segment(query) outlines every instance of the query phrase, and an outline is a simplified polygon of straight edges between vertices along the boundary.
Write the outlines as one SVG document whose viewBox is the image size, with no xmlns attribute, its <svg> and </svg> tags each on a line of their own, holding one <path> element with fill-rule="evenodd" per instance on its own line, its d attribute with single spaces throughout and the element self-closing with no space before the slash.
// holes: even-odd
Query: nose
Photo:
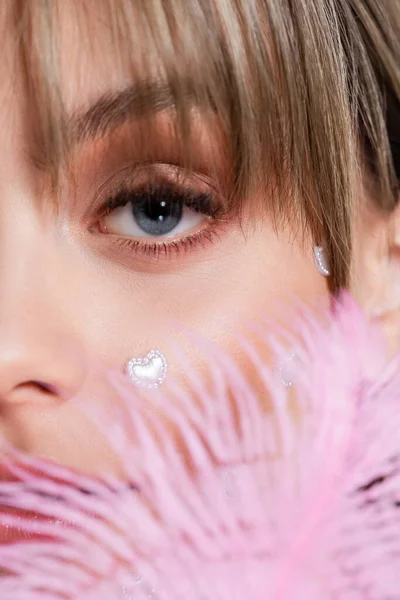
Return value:
<svg viewBox="0 0 400 600">
<path fill-rule="evenodd" d="M 82 347 L 74 330 L 73 307 L 67 298 L 74 298 L 71 289 L 69 295 L 63 293 L 70 271 L 62 242 L 50 231 L 45 231 L 41 221 L 26 209 L 17 211 L 15 205 L 2 220 L 0 247 L 0 408 L 25 403 L 33 404 L 58 403 L 74 396 L 84 384 L 85 366 Z"/>
<path fill-rule="evenodd" d="M 84 380 L 84 372 L 81 361 L 69 346 L 71 342 L 55 330 L 52 334 L 52 339 L 37 327 L 33 328 L 26 327 L 22 319 L 17 322 L 9 322 L 5 330 L 0 333 L 0 407 L 26 403 L 32 404 L 55 403 L 64 401 L 74 396 L 82 387 Z M 41 321 L 43 328 L 47 326 L 48 322 Z M 33 317 L 33 310 L 29 316 Z"/>
</svg>

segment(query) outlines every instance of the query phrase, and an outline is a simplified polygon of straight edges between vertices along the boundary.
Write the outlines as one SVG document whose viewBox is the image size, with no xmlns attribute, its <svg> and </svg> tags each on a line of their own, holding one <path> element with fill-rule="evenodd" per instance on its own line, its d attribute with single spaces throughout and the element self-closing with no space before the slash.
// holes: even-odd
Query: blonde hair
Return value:
<svg viewBox="0 0 400 600">
<path fill-rule="evenodd" d="M 232 201 L 237 206 L 261 186 L 276 215 L 295 215 L 306 225 L 316 243 L 324 243 L 329 253 L 332 276 L 331 283 L 334 292 L 349 284 L 355 180 L 363 164 L 369 165 L 377 184 L 376 200 L 383 209 L 389 210 L 394 207 L 398 190 L 398 179 L 393 158 L 396 141 L 388 130 L 388 121 L 398 125 L 400 89 L 400 4 L 391 0 L 108 0 L 109 23 L 122 50 L 132 61 L 132 73 L 155 72 L 169 86 L 179 118 L 179 129 L 186 142 L 190 137 L 190 109 L 193 99 L 210 108 L 222 123 L 234 175 Z M 33 67 L 29 63 L 33 43 L 37 49 L 40 77 L 35 85 L 42 116 L 42 125 L 49 155 L 57 157 L 66 141 L 63 132 L 62 98 L 57 84 L 57 31 L 53 0 L 24 0 L 18 18 L 30 22 L 23 42 L 28 74 Z"/>
</svg>

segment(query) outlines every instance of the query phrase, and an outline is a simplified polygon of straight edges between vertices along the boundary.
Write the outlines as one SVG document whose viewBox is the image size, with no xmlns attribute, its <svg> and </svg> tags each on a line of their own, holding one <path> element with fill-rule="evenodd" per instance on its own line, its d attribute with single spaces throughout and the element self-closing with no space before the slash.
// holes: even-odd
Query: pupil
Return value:
<svg viewBox="0 0 400 600">
<path fill-rule="evenodd" d="M 148 196 L 144 196 L 135 200 L 132 205 L 133 215 L 139 227 L 147 234 L 153 236 L 163 236 L 172 232 L 179 223 L 182 217 L 183 207 L 183 202 L 180 200 L 160 198 Z"/>
</svg>

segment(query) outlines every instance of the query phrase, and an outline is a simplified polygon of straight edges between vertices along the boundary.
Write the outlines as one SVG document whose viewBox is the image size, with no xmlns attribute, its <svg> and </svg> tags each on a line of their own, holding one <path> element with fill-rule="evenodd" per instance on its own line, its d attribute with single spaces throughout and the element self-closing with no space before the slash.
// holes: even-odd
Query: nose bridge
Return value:
<svg viewBox="0 0 400 600">
<path fill-rule="evenodd" d="M 68 275 L 63 270 L 65 250 L 55 234 L 55 227 L 49 225 L 34 202 L 27 202 L 16 199 L 5 206 L 0 196 L 0 403 L 16 396 L 15 390 L 21 390 L 27 383 L 38 382 L 46 389 L 56 390 L 59 395 L 70 396 L 77 392 L 84 379 L 82 352 L 68 317 L 69 313 L 59 292 L 61 278 Z"/>
<path fill-rule="evenodd" d="M 29 313 L 29 307 L 36 303 L 40 304 L 40 291 L 45 292 L 46 282 L 44 275 L 49 253 L 48 245 L 46 253 L 45 235 L 39 219 L 34 210 L 27 202 L 23 202 L 14 197 L 8 202 L 4 201 L 4 196 L 0 193 L 0 332 L 15 321 L 23 322 L 25 314 Z"/>
</svg>

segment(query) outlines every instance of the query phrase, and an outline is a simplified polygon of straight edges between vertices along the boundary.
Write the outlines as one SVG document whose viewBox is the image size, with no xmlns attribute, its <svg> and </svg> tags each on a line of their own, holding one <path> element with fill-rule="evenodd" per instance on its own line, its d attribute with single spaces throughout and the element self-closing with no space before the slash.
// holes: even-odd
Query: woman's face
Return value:
<svg viewBox="0 0 400 600">
<path fill-rule="evenodd" d="M 157 159 L 150 164 L 137 135 L 146 118 L 134 102 L 141 92 L 121 65 L 106 22 L 98 14 L 91 20 L 90 39 L 81 30 L 63 3 L 60 51 L 62 85 L 73 141 L 69 161 L 68 193 L 54 196 L 38 130 L 37 107 L 28 94 L 12 27 L 3 26 L 0 74 L 0 119 L 2 136 L 0 150 L 0 400 L 1 430 L 20 448 L 95 474 L 113 462 L 95 432 L 70 400 L 79 393 L 92 398 L 96 393 L 86 369 L 95 360 L 121 372 L 128 358 L 141 356 L 156 348 L 168 357 L 164 326 L 173 320 L 229 349 L 235 332 L 244 321 L 262 317 L 282 321 L 292 300 L 318 306 L 329 304 L 327 281 L 316 269 L 311 246 L 288 225 L 276 229 L 261 189 L 257 198 L 247 198 L 247 205 L 264 204 L 265 211 L 244 210 L 243 220 L 222 215 L 220 194 L 227 171 L 218 126 L 197 107 L 193 109 L 194 171 L 187 179 L 177 178 L 184 157 L 171 132 L 173 109 L 166 107 L 151 116 L 154 123 L 148 143 Z M 168 376 L 182 376 L 179 364 L 170 362 Z M 143 190 L 151 188 L 152 210 L 143 202 Z M 169 335 L 181 343 L 181 337 L 171 326 Z"/>
</svg>

